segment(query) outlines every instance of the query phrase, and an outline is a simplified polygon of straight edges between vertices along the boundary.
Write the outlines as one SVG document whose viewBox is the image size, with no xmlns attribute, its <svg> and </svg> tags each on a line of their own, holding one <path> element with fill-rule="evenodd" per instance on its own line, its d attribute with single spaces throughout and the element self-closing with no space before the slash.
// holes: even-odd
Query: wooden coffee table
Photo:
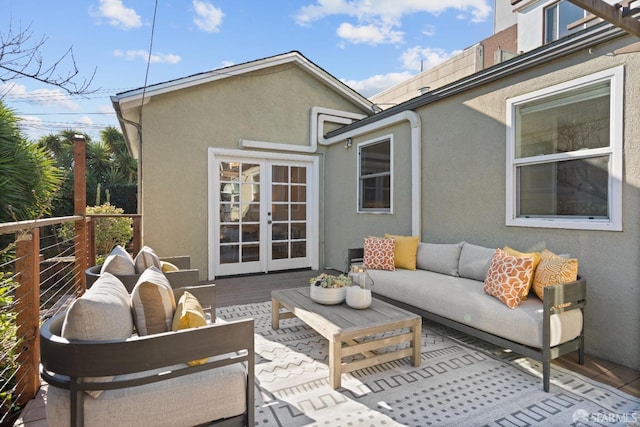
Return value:
<svg viewBox="0 0 640 427">
<path fill-rule="evenodd" d="M 329 341 L 329 380 L 331 387 L 335 389 L 341 387 L 341 374 L 410 356 L 413 366 L 421 366 L 421 316 L 399 308 L 374 298 L 370 307 L 362 310 L 352 309 L 344 303 L 336 305 L 322 305 L 311 300 L 309 287 L 272 291 L 272 327 L 278 330 L 280 319 L 297 317 Z M 408 342 L 408 347 L 377 353 L 373 351 Z M 343 363 L 342 358 L 359 354 L 364 357 Z"/>
</svg>

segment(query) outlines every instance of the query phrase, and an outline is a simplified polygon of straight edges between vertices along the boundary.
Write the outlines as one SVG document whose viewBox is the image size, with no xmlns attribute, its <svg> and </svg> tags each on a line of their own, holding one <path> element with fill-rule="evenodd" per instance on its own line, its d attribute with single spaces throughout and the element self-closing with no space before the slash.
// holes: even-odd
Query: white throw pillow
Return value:
<svg viewBox="0 0 640 427">
<path fill-rule="evenodd" d="M 101 268 L 100 274 L 107 272 L 117 276 L 131 275 L 135 275 L 135 266 L 134 261 L 130 254 L 121 246 L 115 246 L 107 257 Z"/>
<path fill-rule="evenodd" d="M 144 271 L 141 275 L 131 293 L 131 305 L 133 313 L 134 322 L 138 335 L 142 336 L 170 331 L 172 326 L 173 316 L 176 308 L 176 304 L 174 294 L 171 285 L 162 272 L 158 267 L 153 266 Z"/>
<path fill-rule="evenodd" d="M 136 256 L 134 260 L 135 267 L 135 271 L 137 274 L 141 274 L 148 268 L 153 266 L 157 267 L 162 270 L 162 266 L 159 257 L 155 254 L 154 250 L 147 246 L 143 246 L 139 252 Z"/>
<path fill-rule="evenodd" d="M 116 340 L 123 340 L 128 338 L 132 335 L 133 329 L 129 295 L 125 287 L 118 278 L 107 272 L 101 275 L 92 286 L 79 298 L 72 302 L 66 314 L 62 328 L 61 337 L 71 340 L 89 340 L 93 341 Z M 109 382 L 113 380 L 114 376 L 89 377 L 86 381 L 99 382 Z M 102 394 L 103 390 L 87 390 L 86 393 L 96 399 Z"/>
</svg>

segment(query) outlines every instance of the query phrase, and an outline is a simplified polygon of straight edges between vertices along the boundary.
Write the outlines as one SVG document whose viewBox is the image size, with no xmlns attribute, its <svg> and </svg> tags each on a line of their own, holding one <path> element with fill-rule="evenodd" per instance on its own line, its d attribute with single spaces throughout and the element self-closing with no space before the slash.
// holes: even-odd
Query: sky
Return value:
<svg viewBox="0 0 640 427">
<path fill-rule="evenodd" d="M 117 93 L 216 69 L 298 50 L 310 60 L 363 95 L 369 97 L 443 61 L 491 35 L 493 31 L 493 0 L 157 0 L 123 0 L 0 0 L 0 35 L 5 42 L 9 35 L 23 34 L 31 36 L 22 46 L 31 47 L 39 43 L 44 67 L 56 64 L 58 73 L 65 75 L 77 68 L 78 73 L 73 80 L 80 86 L 90 81 L 88 94 L 72 96 L 59 88 L 24 77 L 0 83 L 0 99 L 19 116 L 24 134 L 31 140 L 70 129 L 87 133 L 91 138 L 99 139 L 101 130 L 108 126 L 119 127 L 110 98 Z M 6 60 L 0 57 L 0 79 Z"/>
</svg>

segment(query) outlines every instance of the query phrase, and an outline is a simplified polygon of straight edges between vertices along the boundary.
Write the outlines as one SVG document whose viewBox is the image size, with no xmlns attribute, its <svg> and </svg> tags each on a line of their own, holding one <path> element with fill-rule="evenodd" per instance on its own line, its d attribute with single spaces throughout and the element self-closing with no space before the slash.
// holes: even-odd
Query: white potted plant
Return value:
<svg viewBox="0 0 640 427">
<path fill-rule="evenodd" d="M 323 273 L 311 279 L 310 280 L 310 296 L 312 300 L 318 303 L 328 305 L 339 304 L 345 301 L 347 289 L 351 283 L 351 279 L 347 275 L 343 274 L 337 276 L 325 273 Z"/>
</svg>

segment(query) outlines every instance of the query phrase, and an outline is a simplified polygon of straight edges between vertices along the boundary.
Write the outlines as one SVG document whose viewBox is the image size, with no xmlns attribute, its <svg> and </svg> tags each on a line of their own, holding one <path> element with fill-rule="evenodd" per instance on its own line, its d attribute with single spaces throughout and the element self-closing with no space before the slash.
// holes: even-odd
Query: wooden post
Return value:
<svg viewBox="0 0 640 427">
<path fill-rule="evenodd" d="M 133 231 L 132 248 L 132 252 L 135 256 L 140 250 L 142 246 L 141 231 L 141 220 L 142 220 L 141 216 L 133 216 Z"/>
<path fill-rule="evenodd" d="M 85 271 L 88 267 L 87 259 L 88 255 L 87 242 L 88 237 L 86 215 L 86 142 L 84 136 L 80 135 L 75 135 L 73 139 L 74 145 L 74 214 L 83 216 L 84 218 L 75 222 L 75 278 L 74 282 L 77 295 L 81 295 L 86 289 L 86 284 Z"/>
<path fill-rule="evenodd" d="M 39 228 L 35 228 L 29 231 L 18 233 L 16 251 L 16 274 L 15 278 L 19 285 L 16 289 L 15 297 L 17 314 L 17 336 L 21 344 L 17 357 L 18 361 L 16 392 L 17 396 L 16 403 L 22 406 L 35 397 L 40 385 L 39 376 L 40 345 L 39 340 L 39 298 L 40 294 L 39 285 L 39 253 L 40 249 L 39 240 Z"/>
</svg>

